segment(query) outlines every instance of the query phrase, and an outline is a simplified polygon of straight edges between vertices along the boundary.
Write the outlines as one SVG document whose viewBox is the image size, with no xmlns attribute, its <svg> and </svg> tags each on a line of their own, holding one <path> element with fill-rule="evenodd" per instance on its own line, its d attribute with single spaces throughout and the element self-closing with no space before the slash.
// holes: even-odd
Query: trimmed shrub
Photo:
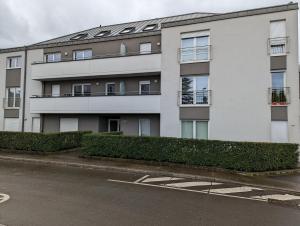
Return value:
<svg viewBox="0 0 300 226">
<path fill-rule="evenodd" d="M 49 133 L 45 134 L 41 133 L 17 132 L 0 132 L 0 148 L 7 149 L 22 150 L 26 151 L 45 152 L 51 152 L 78 147 L 81 146 L 82 135 L 89 132 L 76 132 L 54 133 Z"/>
<path fill-rule="evenodd" d="M 117 136 L 107 136 L 91 134 L 83 135 L 82 151 L 83 155 L 130 159 L 155 161 L 160 162 L 179 163 L 191 165 L 210 167 L 216 167 L 233 170 L 253 172 L 288 169 L 297 167 L 298 157 L 298 144 L 261 143 L 243 142 L 234 142 L 207 140 L 201 140 L 183 139 L 159 137 L 139 137 Z"/>
</svg>

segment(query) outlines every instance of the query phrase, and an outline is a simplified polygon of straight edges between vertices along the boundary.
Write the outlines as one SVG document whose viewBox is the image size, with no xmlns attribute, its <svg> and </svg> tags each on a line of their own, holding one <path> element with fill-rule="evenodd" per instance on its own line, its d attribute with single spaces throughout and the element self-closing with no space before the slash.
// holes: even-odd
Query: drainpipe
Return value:
<svg viewBox="0 0 300 226">
<path fill-rule="evenodd" d="M 23 97 L 22 118 L 22 132 L 25 132 L 25 113 L 26 97 L 26 86 L 27 70 L 27 48 L 25 45 L 24 49 L 25 53 L 24 60 L 24 73 L 23 90 Z"/>
</svg>

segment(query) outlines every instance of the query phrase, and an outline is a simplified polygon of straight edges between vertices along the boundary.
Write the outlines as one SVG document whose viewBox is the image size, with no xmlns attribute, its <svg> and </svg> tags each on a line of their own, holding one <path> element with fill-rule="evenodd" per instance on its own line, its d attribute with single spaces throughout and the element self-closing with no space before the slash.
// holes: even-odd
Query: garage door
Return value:
<svg viewBox="0 0 300 226">
<path fill-rule="evenodd" d="M 5 118 L 4 121 L 4 131 L 19 131 L 19 118 Z"/>
<path fill-rule="evenodd" d="M 61 118 L 60 121 L 60 132 L 77 131 L 78 131 L 78 118 Z"/>
</svg>

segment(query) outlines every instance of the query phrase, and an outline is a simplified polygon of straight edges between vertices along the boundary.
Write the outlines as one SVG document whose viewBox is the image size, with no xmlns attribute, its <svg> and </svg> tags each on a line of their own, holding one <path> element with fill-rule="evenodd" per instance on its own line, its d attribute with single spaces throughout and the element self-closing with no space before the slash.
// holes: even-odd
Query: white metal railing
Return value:
<svg viewBox="0 0 300 226">
<path fill-rule="evenodd" d="M 211 90 L 197 90 L 193 91 L 179 91 L 178 94 L 179 104 L 180 106 L 199 105 L 211 105 Z"/>
<path fill-rule="evenodd" d="M 268 91 L 268 96 L 269 104 L 271 104 L 273 106 L 285 106 L 289 104 L 290 104 L 290 87 L 282 87 L 280 88 L 269 88 Z"/>
<path fill-rule="evenodd" d="M 282 55 L 286 55 L 289 51 L 289 41 L 288 37 L 280 37 L 276 38 L 269 38 L 268 41 L 268 54 L 272 56 Z"/>
<path fill-rule="evenodd" d="M 4 98 L 3 101 L 3 108 L 6 109 L 18 109 L 20 106 L 20 102 L 21 98 L 17 97 L 15 98 Z"/>
<path fill-rule="evenodd" d="M 184 63 L 201 62 L 205 62 L 211 60 L 211 46 L 209 45 L 205 46 L 200 46 L 184 48 L 180 48 L 179 51 L 179 59 L 180 63 Z"/>
</svg>

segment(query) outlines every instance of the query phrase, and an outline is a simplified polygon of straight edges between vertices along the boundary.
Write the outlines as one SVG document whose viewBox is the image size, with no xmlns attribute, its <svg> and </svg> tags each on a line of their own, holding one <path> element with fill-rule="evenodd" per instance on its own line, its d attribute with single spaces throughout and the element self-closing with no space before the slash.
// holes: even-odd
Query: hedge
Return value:
<svg viewBox="0 0 300 226">
<path fill-rule="evenodd" d="M 21 150 L 25 151 L 44 152 L 53 152 L 78 147 L 81 145 L 81 141 L 83 134 L 90 132 L 75 132 L 55 133 L 51 133 L 45 134 L 41 133 L 19 132 L 0 132 L 0 148 L 5 149 Z"/>
<path fill-rule="evenodd" d="M 287 169 L 296 168 L 298 160 L 297 144 L 262 143 L 242 142 L 234 142 L 207 140 L 180 139 L 174 138 L 152 137 L 139 137 L 117 136 L 101 136 L 93 134 L 88 134 L 83 136 L 82 149 L 83 155 L 88 156 L 95 156 L 130 159 L 155 161 L 160 162 L 179 163 L 191 165 L 210 167 L 215 167 L 240 171 L 254 172 Z"/>
</svg>

